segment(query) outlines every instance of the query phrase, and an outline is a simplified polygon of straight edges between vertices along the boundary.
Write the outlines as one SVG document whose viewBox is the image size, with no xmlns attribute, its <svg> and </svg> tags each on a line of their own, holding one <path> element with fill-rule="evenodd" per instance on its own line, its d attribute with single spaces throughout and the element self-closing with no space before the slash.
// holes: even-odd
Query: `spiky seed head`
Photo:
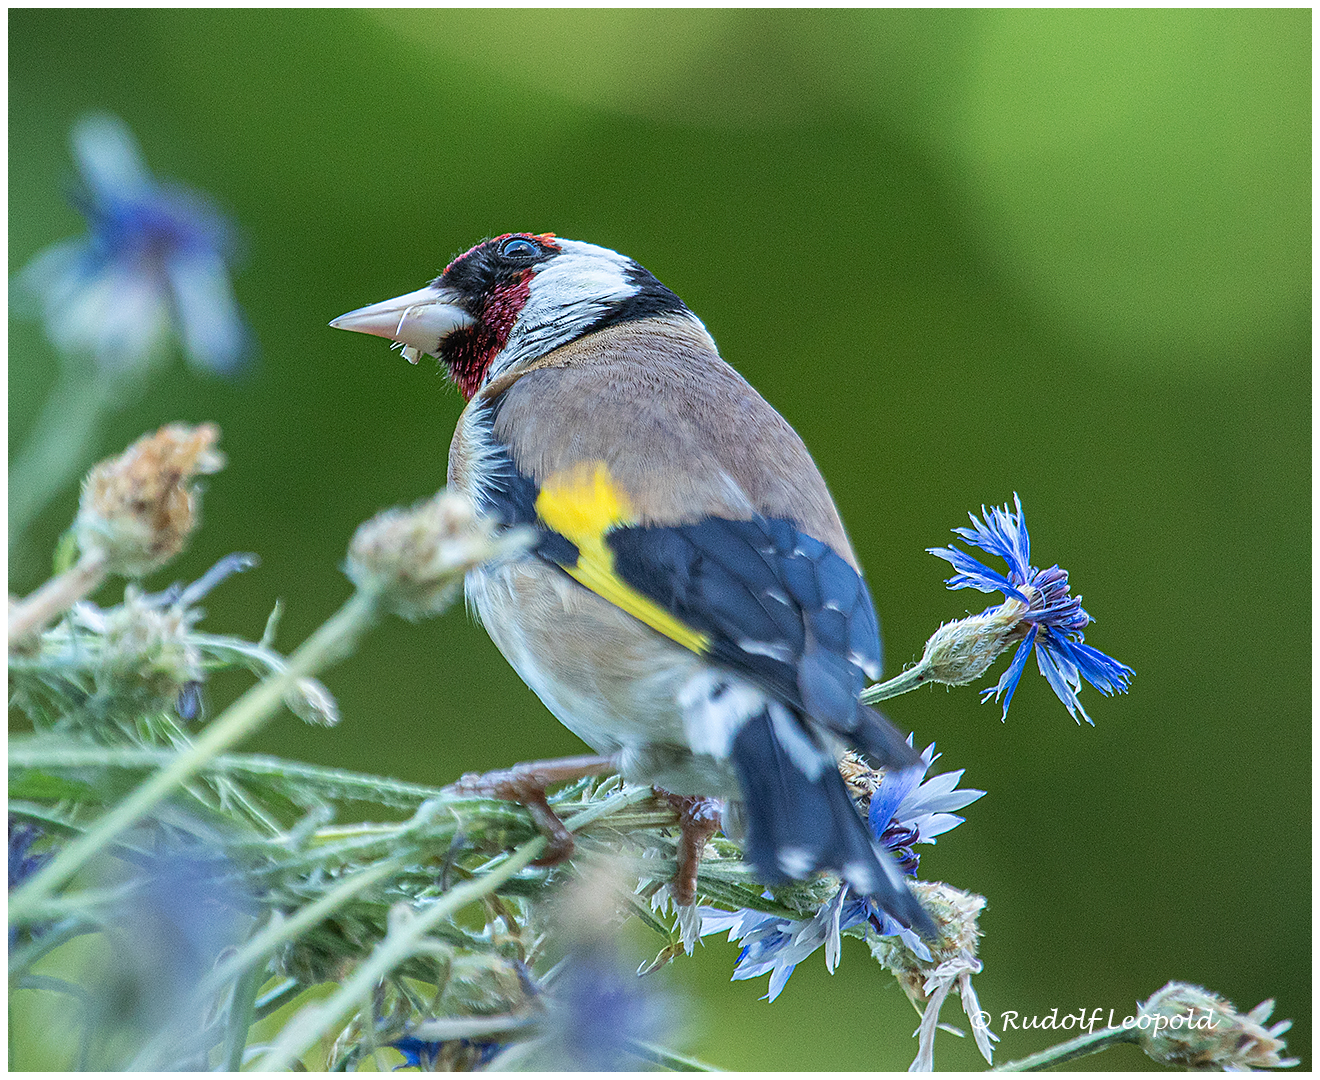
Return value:
<svg viewBox="0 0 1320 1080">
<path fill-rule="evenodd" d="M 412 507 L 387 509 L 359 527 L 350 545 L 345 571 L 358 590 L 379 596 L 387 609 L 411 621 L 430 616 L 446 608 L 461 586 L 465 573 L 484 561 L 521 548 L 528 539 L 523 530 L 508 530 L 498 535 L 492 520 L 479 516 L 470 497 L 444 488 L 437 495 Z"/>
<path fill-rule="evenodd" d="M 1258 1069 L 1288 1067 L 1298 1064 L 1297 1059 L 1281 1057 L 1287 1046 L 1280 1036 L 1289 1029 L 1292 1021 L 1283 1021 L 1268 1028 L 1264 1026 L 1273 1008 L 1273 1000 L 1264 1002 L 1247 1014 L 1240 1014 L 1231 1003 L 1206 990 L 1190 984 L 1172 981 L 1138 1007 L 1137 1028 L 1143 1050 L 1159 1063 L 1185 1069 L 1228 1071 L 1253 1071 Z"/>
</svg>

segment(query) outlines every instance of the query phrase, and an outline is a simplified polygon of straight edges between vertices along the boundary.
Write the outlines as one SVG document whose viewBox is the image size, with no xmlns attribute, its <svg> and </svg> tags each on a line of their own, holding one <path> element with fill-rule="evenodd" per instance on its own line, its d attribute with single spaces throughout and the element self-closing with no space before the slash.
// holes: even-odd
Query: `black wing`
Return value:
<svg viewBox="0 0 1320 1080">
<path fill-rule="evenodd" d="M 628 584 L 710 638 L 710 656 L 767 689 L 795 709 L 886 764 L 904 768 L 917 762 L 916 754 L 890 723 L 856 700 L 869 675 L 879 674 L 880 646 L 877 621 L 867 586 L 854 568 L 831 548 L 783 520 L 758 517 L 748 520 L 713 518 L 681 526 L 623 526 L 606 534 L 616 573 Z"/>
</svg>

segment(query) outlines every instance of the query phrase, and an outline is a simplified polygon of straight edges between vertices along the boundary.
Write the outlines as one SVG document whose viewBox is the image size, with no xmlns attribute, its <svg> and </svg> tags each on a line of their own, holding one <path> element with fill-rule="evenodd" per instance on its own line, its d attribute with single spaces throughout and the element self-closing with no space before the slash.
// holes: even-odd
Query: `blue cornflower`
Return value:
<svg viewBox="0 0 1320 1080">
<path fill-rule="evenodd" d="M 661 1040 L 673 1017 L 668 1001 L 621 963 L 610 944 L 597 943 L 574 950 L 550 988 L 550 1017 L 535 1059 L 537 1068 L 571 1069 L 575 1071 L 612 1071 L 638 1068 L 633 1043 Z"/>
<path fill-rule="evenodd" d="M 415 1068 L 425 1071 L 436 1071 L 436 1067 L 447 1048 L 455 1049 L 460 1060 L 474 1070 L 490 1062 L 502 1047 L 501 1042 L 495 1041 L 461 1039 L 445 1041 L 428 1041 L 409 1036 L 387 1044 L 404 1055 L 404 1063 L 394 1069 Z"/>
<path fill-rule="evenodd" d="M 1020 502 L 1014 494 L 1014 513 L 1008 506 L 983 509 L 984 521 L 969 513 L 972 525 L 951 530 L 970 544 L 1003 559 L 1008 565 L 1007 577 L 986 566 L 972 556 L 955 548 L 932 548 L 927 551 L 951 563 L 957 573 L 945 582 L 950 589 L 973 588 L 985 593 L 1002 592 L 1007 600 L 997 609 L 1014 615 L 1018 621 L 1015 633 L 1025 634 L 1011 663 L 995 686 L 982 691 L 982 700 L 1003 698 L 1004 718 L 1029 656 L 1034 649 L 1039 669 L 1075 720 L 1079 716 L 1093 724 L 1077 697 L 1083 680 L 1106 695 L 1127 691 L 1133 670 L 1083 642 L 1083 629 L 1094 621 L 1081 606 L 1081 596 L 1071 596 L 1067 573 L 1056 565 L 1041 571 L 1030 564 L 1030 542 Z"/>
<path fill-rule="evenodd" d="M 130 129 L 116 117 L 99 113 L 83 116 L 74 126 L 71 143 L 82 181 L 73 200 L 88 222 L 90 235 L 57 243 L 37 254 L 18 276 L 19 293 L 40 301 L 47 335 L 60 352 L 92 355 L 103 370 L 138 370 L 159 354 L 174 329 L 191 364 L 214 372 L 229 373 L 238 366 L 249 345 L 249 334 L 231 290 L 227 264 L 233 246 L 231 225 L 203 196 L 181 186 L 159 182 L 148 172 Z"/>
<path fill-rule="evenodd" d="M 40 830 L 28 823 L 17 822 L 11 817 L 8 823 L 9 851 L 8 874 L 8 890 L 12 891 L 48 862 L 53 855 L 48 852 L 32 855 L 31 848 L 42 836 Z"/>
<path fill-rule="evenodd" d="M 735 981 L 771 974 L 766 998 L 772 1002 L 783 989 L 795 966 L 824 945 L 827 970 L 833 972 L 840 956 L 842 932 L 865 926 L 867 933 L 897 937 L 918 956 L 929 961 L 932 955 L 921 938 L 877 907 L 869 897 L 854 895 L 846 884 L 811 919 L 797 920 L 748 909 L 731 912 L 703 906 L 701 935 L 729 930 L 729 939 L 743 945 L 732 977 Z M 965 820 L 953 813 L 985 795 L 976 789 L 956 789 L 964 770 L 924 778 L 937 756 L 933 743 L 922 754 L 923 768 L 876 773 L 850 754 L 845 757 L 843 768 L 846 780 L 863 805 L 873 835 L 899 862 L 905 873 L 915 876 L 920 857 L 911 848 L 916 843 L 930 843 Z"/>
</svg>

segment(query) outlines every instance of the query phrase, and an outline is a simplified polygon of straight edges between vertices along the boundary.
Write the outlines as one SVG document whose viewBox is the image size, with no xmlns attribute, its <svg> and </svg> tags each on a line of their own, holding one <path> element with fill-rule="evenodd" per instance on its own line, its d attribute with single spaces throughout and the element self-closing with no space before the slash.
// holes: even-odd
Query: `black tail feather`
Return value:
<svg viewBox="0 0 1320 1080">
<path fill-rule="evenodd" d="M 874 759 L 875 764 L 892 769 L 907 769 L 921 764 L 921 756 L 907 741 L 896 726 L 880 713 L 869 706 L 858 704 L 858 729 L 843 736 L 856 748 Z"/>
<path fill-rule="evenodd" d="M 739 776 L 745 803 L 748 831 L 747 858 L 767 882 L 804 877 L 817 870 L 837 871 L 856 892 L 870 896 L 886 913 L 925 936 L 935 935 L 935 925 L 908 888 L 892 858 L 872 841 L 869 830 L 855 807 L 832 757 L 823 751 L 817 768 L 791 754 L 778 738 L 768 711 L 763 711 L 745 722 L 732 744 L 732 759 Z"/>
</svg>

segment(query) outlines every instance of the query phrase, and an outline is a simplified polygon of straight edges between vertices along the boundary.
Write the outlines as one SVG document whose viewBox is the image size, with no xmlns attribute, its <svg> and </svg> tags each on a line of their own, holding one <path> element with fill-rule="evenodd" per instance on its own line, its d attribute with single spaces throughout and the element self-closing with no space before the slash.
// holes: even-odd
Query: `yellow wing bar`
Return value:
<svg viewBox="0 0 1320 1080">
<path fill-rule="evenodd" d="M 605 543 L 605 535 L 613 528 L 635 523 L 626 493 L 616 486 L 605 462 L 586 462 L 552 475 L 542 484 L 535 503 L 537 514 L 546 525 L 575 544 L 580 554 L 576 565 L 562 568 L 587 588 L 689 650 L 698 653 L 707 652 L 710 646 L 709 636 L 690 627 L 620 578 L 615 570 L 613 553 Z"/>
</svg>

